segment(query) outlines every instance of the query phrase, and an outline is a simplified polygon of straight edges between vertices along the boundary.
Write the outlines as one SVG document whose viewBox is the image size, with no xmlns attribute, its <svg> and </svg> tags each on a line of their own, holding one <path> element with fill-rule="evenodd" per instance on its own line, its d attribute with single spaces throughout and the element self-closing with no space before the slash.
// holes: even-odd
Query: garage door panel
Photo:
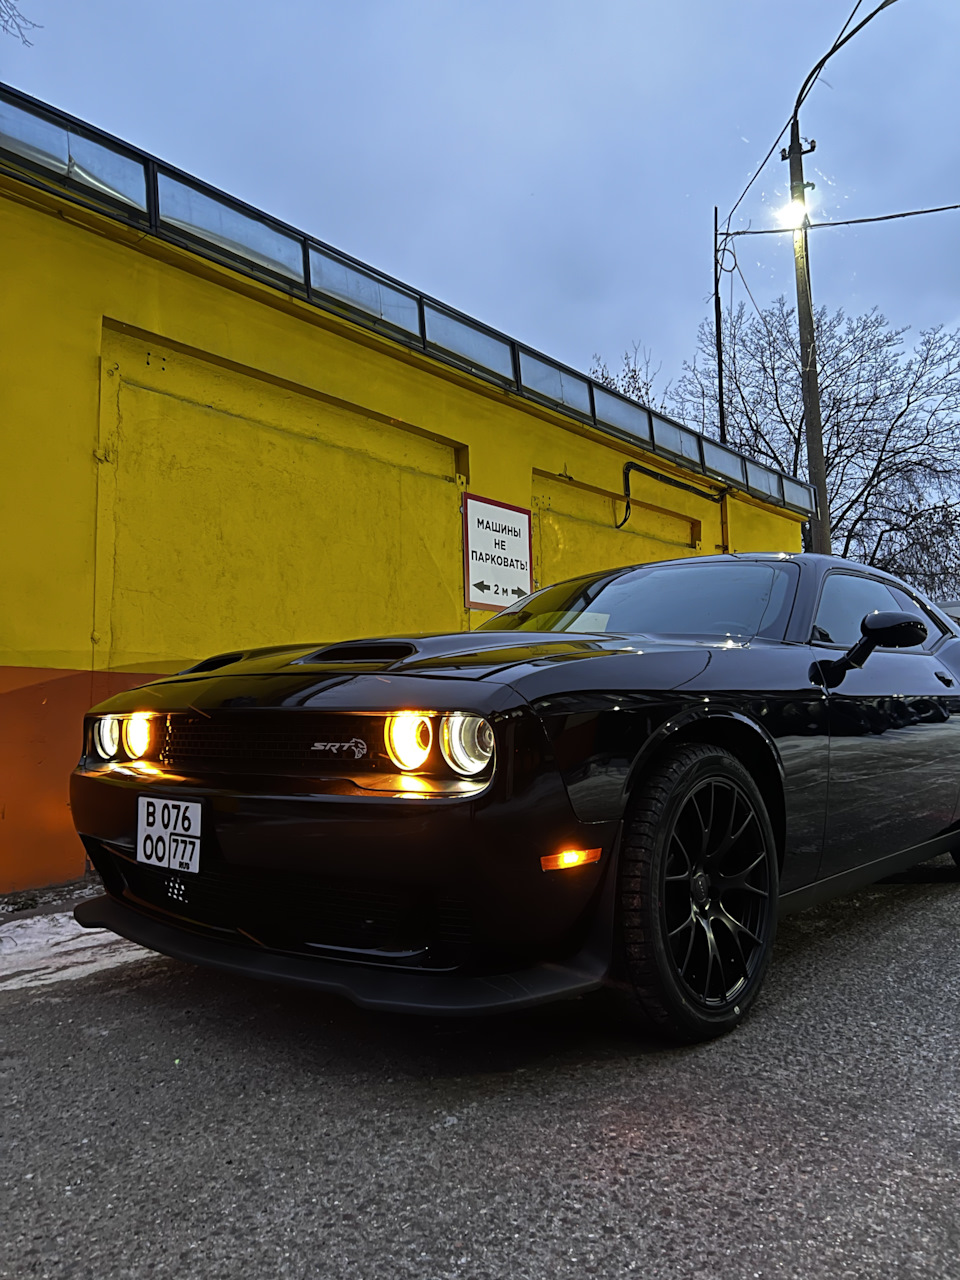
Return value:
<svg viewBox="0 0 960 1280">
<path fill-rule="evenodd" d="M 405 433 L 374 423 L 382 436 L 376 454 L 363 446 L 374 428 L 358 414 L 353 424 L 341 409 L 325 418 L 325 407 L 310 398 L 278 392 L 282 413 L 264 401 L 270 388 L 235 386 L 233 411 L 226 403 L 226 381 L 219 378 L 216 407 L 180 395 L 174 379 L 153 388 L 145 384 L 140 360 L 129 382 L 119 361 L 113 367 L 115 394 L 107 405 L 105 461 L 99 490 L 97 618 L 102 666 L 165 670 L 219 649 L 294 641 L 315 642 L 405 628 L 458 629 L 461 624 L 459 493 L 451 448 L 423 438 L 390 440 Z M 255 400 L 256 418 L 243 413 Z"/>
<path fill-rule="evenodd" d="M 535 552 L 537 556 L 537 580 L 542 585 L 581 574 L 643 562 L 696 554 L 699 548 L 691 542 L 691 519 L 680 513 L 656 512 L 636 506 L 626 527 L 617 530 L 616 523 L 623 515 L 623 502 L 561 480 L 555 482 L 534 476 Z"/>
</svg>

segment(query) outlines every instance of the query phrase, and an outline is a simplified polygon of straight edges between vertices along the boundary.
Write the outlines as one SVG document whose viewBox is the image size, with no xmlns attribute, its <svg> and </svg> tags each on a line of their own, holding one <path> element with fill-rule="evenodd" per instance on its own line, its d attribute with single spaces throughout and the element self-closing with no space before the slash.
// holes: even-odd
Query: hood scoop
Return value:
<svg viewBox="0 0 960 1280">
<path fill-rule="evenodd" d="M 212 672 L 226 666 L 240 661 L 246 656 L 244 652 L 238 651 L 211 656 L 175 674 L 182 675 Z"/>
<path fill-rule="evenodd" d="M 292 665 L 334 662 L 396 662 L 415 655 L 418 651 L 417 646 L 409 642 L 389 640 L 373 640 L 340 643 L 325 647 L 305 656 L 295 659 Z"/>
</svg>

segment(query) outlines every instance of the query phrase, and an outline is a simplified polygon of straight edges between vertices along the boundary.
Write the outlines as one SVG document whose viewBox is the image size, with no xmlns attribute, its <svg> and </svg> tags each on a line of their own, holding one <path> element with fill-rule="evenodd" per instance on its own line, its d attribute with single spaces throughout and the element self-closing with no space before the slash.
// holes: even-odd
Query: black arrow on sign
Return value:
<svg viewBox="0 0 960 1280">
<path fill-rule="evenodd" d="M 510 593 L 518 597 L 522 597 L 527 594 L 523 589 L 518 588 L 514 588 Z"/>
<path fill-rule="evenodd" d="M 480 591 L 485 592 L 489 590 L 490 586 L 484 582 L 481 582 L 473 584 L 474 588 Z"/>
</svg>

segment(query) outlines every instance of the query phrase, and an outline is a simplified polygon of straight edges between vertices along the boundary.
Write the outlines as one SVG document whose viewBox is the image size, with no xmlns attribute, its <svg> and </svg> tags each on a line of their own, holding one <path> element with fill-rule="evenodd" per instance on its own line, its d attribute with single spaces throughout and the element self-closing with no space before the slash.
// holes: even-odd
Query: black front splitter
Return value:
<svg viewBox="0 0 960 1280">
<path fill-rule="evenodd" d="M 394 1012 L 462 1016 L 518 1009 L 587 993 L 602 986 L 608 967 L 608 959 L 588 946 L 565 964 L 545 963 L 511 973 L 483 976 L 452 974 L 423 975 L 409 972 L 396 972 L 246 948 L 167 925 L 106 895 L 80 902 L 73 915 L 84 928 L 106 928 L 131 941 L 180 960 L 270 981 L 342 995 L 362 1008 Z"/>
</svg>

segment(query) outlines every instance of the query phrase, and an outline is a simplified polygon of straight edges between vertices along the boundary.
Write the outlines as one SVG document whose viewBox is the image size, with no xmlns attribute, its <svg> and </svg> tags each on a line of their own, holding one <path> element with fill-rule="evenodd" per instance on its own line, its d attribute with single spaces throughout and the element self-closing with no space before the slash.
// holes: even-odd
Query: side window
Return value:
<svg viewBox="0 0 960 1280">
<path fill-rule="evenodd" d="M 860 624 L 865 614 L 877 611 L 901 610 L 904 606 L 887 586 L 875 580 L 848 573 L 834 572 L 828 574 L 824 581 L 811 640 L 842 645 L 845 649 L 851 647 L 861 637 Z"/>
<path fill-rule="evenodd" d="M 922 647 L 925 651 L 933 648 L 947 632 L 942 623 L 919 602 L 900 589 L 892 587 L 892 592 L 899 602 L 898 607 L 921 618 L 927 627 L 927 638 Z"/>
</svg>

